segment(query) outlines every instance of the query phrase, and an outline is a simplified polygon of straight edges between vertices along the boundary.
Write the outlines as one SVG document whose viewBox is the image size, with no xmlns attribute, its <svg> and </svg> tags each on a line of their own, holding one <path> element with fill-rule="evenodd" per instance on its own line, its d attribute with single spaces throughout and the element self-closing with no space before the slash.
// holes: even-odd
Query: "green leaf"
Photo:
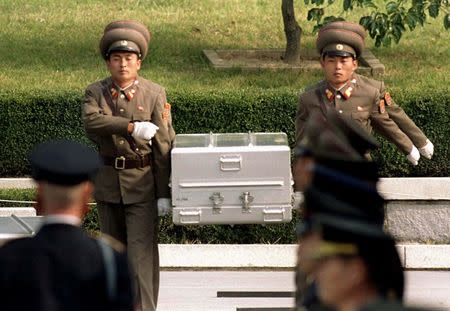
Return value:
<svg viewBox="0 0 450 311">
<path fill-rule="evenodd" d="M 408 26 L 410 28 L 411 32 L 417 25 L 418 20 L 415 13 L 416 12 L 410 11 L 406 14 L 405 19 L 405 21 Z"/>
<path fill-rule="evenodd" d="M 361 25 L 366 29 L 369 29 L 370 28 L 371 18 L 370 16 L 364 16 L 360 18 L 359 23 Z"/>
<path fill-rule="evenodd" d="M 304 4 L 307 5 L 309 5 L 309 0 L 304 0 Z"/>
<path fill-rule="evenodd" d="M 324 10 L 321 8 L 313 8 L 308 11 L 307 19 L 308 21 L 313 20 L 320 22 L 321 19 L 324 14 Z"/>
<path fill-rule="evenodd" d="M 450 29 L 450 13 L 447 13 L 444 17 L 444 26 L 446 30 Z"/>
<path fill-rule="evenodd" d="M 388 47 L 391 45 L 391 40 L 390 36 L 387 36 L 383 38 L 382 42 L 383 46 Z"/>
<path fill-rule="evenodd" d="M 345 11 L 352 10 L 353 8 L 352 4 L 352 0 L 344 0 L 343 3 L 343 8 Z"/>
<path fill-rule="evenodd" d="M 439 14 L 440 3 L 435 1 L 431 3 L 428 8 L 429 15 L 434 18 L 436 18 Z"/>
<path fill-rule="evenodd" d="M 398 3 L 391 1 L 386 4 L 386 10 L 388 14 L 392 14 L 396 12 L 398 9 Z"/>
</svg>

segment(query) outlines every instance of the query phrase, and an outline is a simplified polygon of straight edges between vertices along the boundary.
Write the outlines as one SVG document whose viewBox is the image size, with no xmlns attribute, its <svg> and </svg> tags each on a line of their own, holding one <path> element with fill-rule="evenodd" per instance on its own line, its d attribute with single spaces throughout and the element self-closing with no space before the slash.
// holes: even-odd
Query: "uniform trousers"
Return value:
<svg viewBox="0 0 450 311">
<path fill-rule="evenodd" d="M 119 204 L 103 202 L 98 203 L 98 212 L 101 231 L 112 236 L 126 245 L 129 259 L 134 272 L 137 304 L 138 303 L 143 311 L 152 311 L 156 310 L 159 288 L 159 262 L 158 239 L 158 224 L 157 209 L 154 200 L 126 205 L 120 202 Z"/>
</svg>

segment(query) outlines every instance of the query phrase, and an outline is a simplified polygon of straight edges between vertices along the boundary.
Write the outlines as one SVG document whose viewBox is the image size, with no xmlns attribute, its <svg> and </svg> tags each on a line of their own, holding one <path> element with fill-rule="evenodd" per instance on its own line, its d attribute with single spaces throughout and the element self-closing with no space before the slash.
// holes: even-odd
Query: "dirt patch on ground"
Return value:
<svg viewBox="0 0 450 311">
<path fill-rule="evenodd" d="M 299 71 L 320 70 L 319 55 L 314 49 L 303 49 L 300 61 L 294 64 L 288 64 L 283 61 L 284 50 L 280 49 L 253 49 L 249 50 L 204 50 L 203 52 L 213 68 L 219 69 L 240 68 L 246 70 L 262 70 L 266 69 L 273 70 L 294 70 Z M 369 50 L 365 50 L 361 56 L 359 62 L 359 67 L 357 71 L 362 74 L 375 76 L 384 74 L 384 67 Z"/>
</svg>

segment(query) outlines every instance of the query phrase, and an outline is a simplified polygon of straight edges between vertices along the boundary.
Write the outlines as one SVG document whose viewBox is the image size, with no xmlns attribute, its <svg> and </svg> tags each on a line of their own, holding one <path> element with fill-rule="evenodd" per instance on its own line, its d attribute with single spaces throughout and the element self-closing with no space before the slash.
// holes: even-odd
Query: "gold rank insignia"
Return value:
<svg viewBox="0 0 450 311">
<path fill-rule="evenodd" d="M 386 92 L 384 96 L 384 98 L 386 102 L 387 105 L 390 106 L 392 105 L 393 101 L 389 93 L 390 92 Z"/>
<path fill-rule="evenodd" d="M 110 91 L 111 91 L 111 94 L 112 98 L 116 98 L 118 97 L 118 93 L 116 89 L 113 87 L 112 87 Z"/>
<path fill-rule="evenodd" d="M 352 95 L 353 89 L 350 85 L 343 93 L 343 95 L 345 98 L 346 99 L 347 99 Z"/>
<path fill-rule="evenodd" d="M 383 99 L 381 99 L 379 103 L 379 109 L 380 113 L 385 113 L 385 100 Z"/>
<path fill-rule="evenodd" d="M 132 100 L 134 96 L 134 92 L 130 91 L 129 91 L 125 93 L 125 95 L 128 101 L 131 101 Z"/>
<path fill-rule="evenodd" d="M 327 98 L 329 101 L 333 101 L 334 97 L 334 93 L 327 88 L 325 91 L 325 94 Z"/>
</svg>

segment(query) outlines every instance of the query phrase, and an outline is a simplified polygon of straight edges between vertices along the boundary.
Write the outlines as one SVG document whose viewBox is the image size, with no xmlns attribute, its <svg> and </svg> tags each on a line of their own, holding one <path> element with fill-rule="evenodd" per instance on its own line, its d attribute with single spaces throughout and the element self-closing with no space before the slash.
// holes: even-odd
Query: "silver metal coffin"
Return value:
<svg viewBox="0 0 450 311">
<path fill-rule="evenodd" d="M 171 155 L 172 159 L 172 188 L 173 222 L 180 225 L 193 224 L 245 224 L 289 222 L 292 217 L 292 188 L 290 164 L 290 150 L 288 146 L 286 133 L 236 133 L 214 134 L 180 134 L 176 136 Z"/>
<path fill-rule="evenodd" d="M 7 241 L 13 239 L 33 236 L 40 226 L 43 218 L 42 216 L 24 217 L 19 217 L 15 215 L 12 215 L 7 217 L 0 217 L 0 246 L 4 244 Z"/>
</svg>

